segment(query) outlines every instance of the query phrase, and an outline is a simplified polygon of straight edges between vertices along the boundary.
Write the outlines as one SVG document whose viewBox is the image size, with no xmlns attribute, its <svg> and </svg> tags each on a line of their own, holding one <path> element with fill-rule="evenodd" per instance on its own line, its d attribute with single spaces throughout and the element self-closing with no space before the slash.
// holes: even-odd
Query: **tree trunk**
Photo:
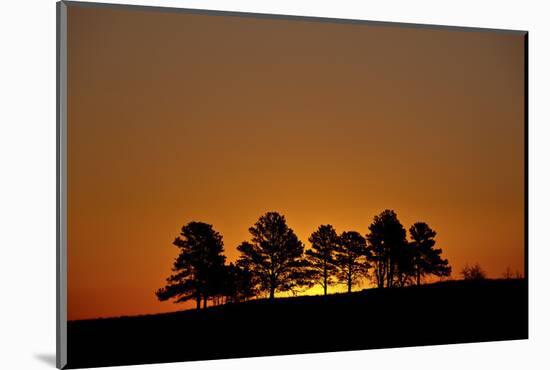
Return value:
<svg viewBox="0 0 550 370">
<path fill-rule="evenodd" d="M 378 288 L 384 288 L 384 270 L 381 262 L 378 261 L 376 264 L 376 272 L 377 282 Z"/>
<path fill-rule="evenodd" d="M 420 270 L 418 268 L 417 273 L 417 286 L 421 285 L 420 284 L 420 278 L 421 278 L 420 274 Z"/>
<path fill-rule="evenodd" d="M 324 294 L 326 297 L 327 293 L 327 269 L 326 260 L 324 263 Z"/>
<path fill-rule="evenodd" d="M 275 296 L 276 278 L 273 272 L 272 271 L 270 278 L 270 293 L 269 298 L 270 300 L 274 300 Z"/>
<path fill-rule="evenodd" d="M 351 270 L 348 275 L 348 283 L 347 281 L 348 289 L 348 293 L 351 293 L 352 285 L 352 275 Z"/>
<path fill-rule="evenodd" d="M 390 257 L 388 261 L 389 265 L 388 268 L 387 281 L 386 285 L 389 289 L 390 288 L 394 285 L 393 284 L 394 268 L 393 259 Z"/>
<path fill-rule="evenodd" d="M 197 293 L 196 298 L 196 309 L 199 310 L 200 310 L 201 301 L 201 297 L 200 294 Z"/>
<path fill-rule="evenodd" d="M 207 299 L 208 299 L 206 295 L 205 294 L 203 301 L 203 307 L 204 309 L 207 308 Z"/>
</svg>

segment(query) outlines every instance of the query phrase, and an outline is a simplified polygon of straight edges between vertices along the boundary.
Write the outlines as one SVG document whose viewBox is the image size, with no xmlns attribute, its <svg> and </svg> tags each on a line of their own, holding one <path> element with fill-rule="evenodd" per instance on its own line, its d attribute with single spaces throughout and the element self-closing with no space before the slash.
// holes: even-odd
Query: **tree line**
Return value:
<svg viewBox="0 0 550 370">
<path fill-rule="evenodd" d="M 344 283 L 349 293 L 361 280 L 370 278 L 378 288 L 388 288 L 412 285 L 420 285 L 425 277 L 431 275 L 442 277 L 451 275 L 451 267 L 446 259 L 441 258 L 442 250 L 435 247 L 436 232 L 424 222 L 416 222 L 409 229 L 409 240 L 406 231 L 393 210 L 385 210 L 374 217 L 365 236 L 356 231 L 344 231 L 339 234 L 332 225 L 320 225 L 308 238 L 312 248 L 307 249 L 287 223 L 284 216 L 276 212 L 269 212 L 261 216 L 255 224 L 249 228 L 250 240 L 242 242 L 236 249 L 241 253 L 236 262 L 227 264 L 222 235 L 209 224 L 193 221 L 182 227 L 180 235 L 172 242 L 180 251 L 172 266 L 172 275 L 168 277 L 166 286 L 156 291 L 157 298 L 162 301 L 172 299 L 176 302 L 195 300 L 197 309 L 207 306 L 209 300 L 216 302 L 240 302 L 265 294 L 272 300 L 277 292 L 291 292 L 296 294 L 319 284 L 326 296 L 330 286 Z"/>
</svg>

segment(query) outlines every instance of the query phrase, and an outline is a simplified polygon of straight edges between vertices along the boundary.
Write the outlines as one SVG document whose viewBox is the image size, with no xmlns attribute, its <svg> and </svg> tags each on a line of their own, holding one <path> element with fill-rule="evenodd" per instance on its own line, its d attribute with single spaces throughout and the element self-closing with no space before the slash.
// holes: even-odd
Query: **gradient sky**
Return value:
<svg viewBox="0 0 550 370">
<path fill-rule="evenodd" d="M 437 243 L 451 263 L 456 278 L 464 265 L 478 263 L 493 277 L 499 277 L 507 268 L 524 273 L 524 38 L 518 33 L 474 32 L 205 15 L 69 6 L 68 15 L 68 314 L 70 319 L 166 312 L 193 306 L 157 301 L 153 291 L 163 286 L 178 250 L 171 244 L 182 226 L 192 220 L 209 222 L 223 235 L 229 262 L 237 258 L 236 245 L 249 237 L 247 229 L 266 211 L 280 211 L 308 248 L 308 235 L 321 224 L 331 223 L 339 231 L 356 230 L 365 235 L 374 215 L 387 208 L 395 210 L 406 228 L 416 221 L 425 221 L 438 232 Z"/>
</svg>

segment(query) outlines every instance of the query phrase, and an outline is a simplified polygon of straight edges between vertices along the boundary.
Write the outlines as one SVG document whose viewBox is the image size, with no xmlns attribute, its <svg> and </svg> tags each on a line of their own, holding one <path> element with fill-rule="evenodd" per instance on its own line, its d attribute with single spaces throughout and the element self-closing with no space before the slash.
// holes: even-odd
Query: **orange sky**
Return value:
<svg viewBox="0 0 550 370">
<path fill-rule="evenodd" d="M 204 15 L 69 6 L 68 17 L 68 319 L 140 314 L 171 311 L 194 305 L 158 302 L 153 292 L 164 284 L 178 250 L 171 244 L 183 224 L 193 220 L 211 223 L 223 236 L 229 261 L 237 259 L 236 245 L 249 237 L 247 230 L 264 211 L 280 211 L 304 243 L 319 224 L 330 223 L 339 231 L 356 230 L 365 235 L 374 215 L 387 208 L 395 210 L 406 228 L 422 219 L 438 232 L 437 243 L 451 263 L 455 278 L 466 263 L 479 263 L 491 277 L 499 277 L 508 266 L 523 273 L 524 255 L 524 39 L 520 33 L 473 32 Z"/>
</svg>

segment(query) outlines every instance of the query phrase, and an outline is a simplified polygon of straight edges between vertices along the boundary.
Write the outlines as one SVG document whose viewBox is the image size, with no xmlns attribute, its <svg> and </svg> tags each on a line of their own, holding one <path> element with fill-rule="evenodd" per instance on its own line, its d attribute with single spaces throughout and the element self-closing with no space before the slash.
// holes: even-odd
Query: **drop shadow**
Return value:
<svg viewBox="0 0 550 370">
<path fill-rule="evenodd" d="M 54 352 L 54 354 L 48 353 L 50 354 L 34 354 L 34 357 L 44 363 L 53 367 L 56 367 L 56 356 Z"/>
</svg>

